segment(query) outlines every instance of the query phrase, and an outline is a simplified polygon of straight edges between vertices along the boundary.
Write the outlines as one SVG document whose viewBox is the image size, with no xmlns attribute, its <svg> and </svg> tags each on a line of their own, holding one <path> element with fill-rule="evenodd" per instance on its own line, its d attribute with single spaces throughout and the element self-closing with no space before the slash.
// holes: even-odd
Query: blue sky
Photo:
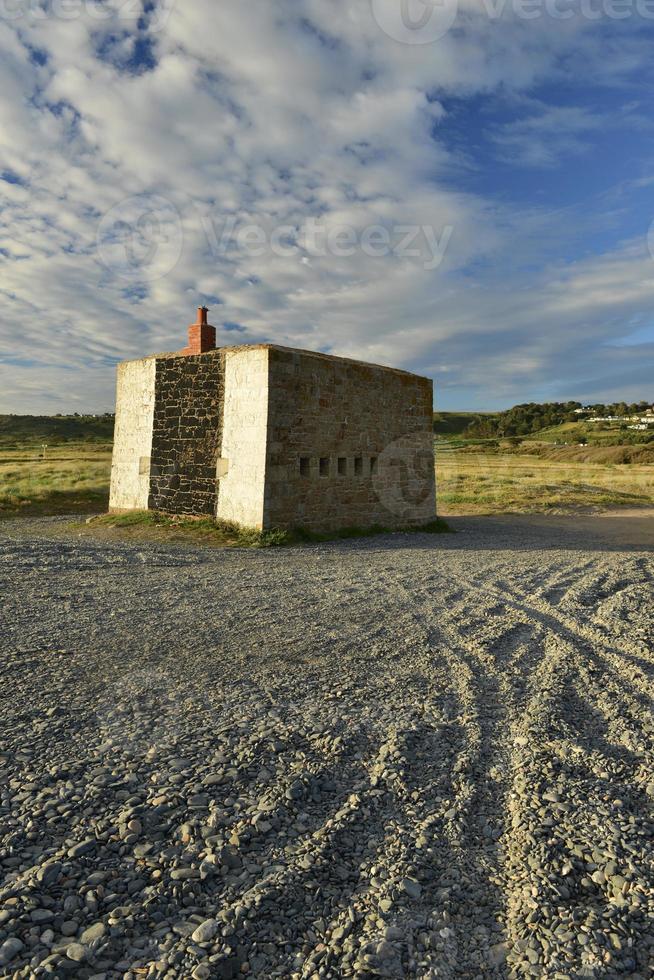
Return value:
<svg viewBox="0 0 654 980">
<path fill-rule="evenodd" d="M 66 6 L 19 0 L 0 9 L 0 412 L 102 411 L 112 408 L 116 361 L 182 346 L 197 304 L 207 302 L 221 344 L 270 341 L 400 366 L 433 376 L 441 409 L 492 409 L 530 400 L 604 400 L 654 398 L 654 117 L 652 111 L 654 11 L 642 0 L 532 0 L 446 0 L 436 8 L 429 0 L 383 0 L 164 0 L 158 2 L 74 0 Z"/>
</svg>

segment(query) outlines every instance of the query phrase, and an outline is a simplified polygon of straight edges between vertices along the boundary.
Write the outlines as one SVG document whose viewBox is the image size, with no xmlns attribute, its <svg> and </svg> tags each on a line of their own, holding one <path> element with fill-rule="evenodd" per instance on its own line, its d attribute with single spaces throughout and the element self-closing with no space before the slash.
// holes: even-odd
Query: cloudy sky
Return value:
<svg viewBox="0 0 654 980">
<path fill-rule="evenodd" d="M 182 346 L 197 305 L 207 303 L 221 344 L 269 341 L 401 366 L 434 377 L 440 408 L 492 409 L 530 400 L 654 398 L 654 122 L 652 107 L 654 2 L 646 0 L 379 0 L 0 0 L 0 412 L 104 411 L 112 408 L 116 361 Z"/>
</svg>

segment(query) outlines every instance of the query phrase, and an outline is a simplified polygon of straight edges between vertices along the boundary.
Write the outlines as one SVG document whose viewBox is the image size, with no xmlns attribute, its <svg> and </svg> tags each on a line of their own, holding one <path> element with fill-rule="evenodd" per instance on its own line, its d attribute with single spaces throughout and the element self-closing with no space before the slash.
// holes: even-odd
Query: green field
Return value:
<svg viewBox="0 0 654 980">
<path fill-rule="evenodd" d="M 0 516 L 73 513 L 96 513 L 107 509 L 111 461 L 111 444 L 69 443 L 49 446 L 44 450 L 33 445 L 18 446 L 6 449 L 0 446 Z"/>
<path fill-rule="evenodd" d="M 605 437 L 581 447 L 569 438 L 570 429 L 568 423 L 524 440 L 466 439 L 459 435 L 436 439 L 439 514 L 444 516 L 471 513 L 509 513 L 652 506 L 654 502 L 654 442 L 625 446 L 612 445 Z M 110 473 L 113 419 L 89 416 L 58 418 L 15 416 L 0 416 L 0 517 L 47 514 L 97 514 L 107 510 Z M 469 413 L 450 413 L 457 416 L 449 424 L 459 428 Z"/>
<path fill-rule="evenodd" d="M 567 422 L 560 425 L 543 429 L 524 438 L 527 443 L 532 441 L 558 444 L 577 445 L 581 442 L 585 442 L 589 445 L 607 446 L 612 445 L 642 445 L 654 439 L 654 427 L 649 431 L 630 430 L 626 425 L 579 422 Z"/>
<path fill-rule="evenodd" d="M 436 445 L 438 513 L 445 517 L 466 514 L 485 514 L 580 511 L 599 511 L 621 507 L 651 507 L 654 503 L 654 465 L 647 463 L 596 462 L 566 457 L 566 450 L 551 450 L 553 456 L 559 452 L 559 459 L 513 452 L 474 452 Z M 591 448 L 584 453 L 586 457 L 594 455 Z M 654 463 L 654 446 L 651 457 Z"/>
<path fill-rule="evenodd" d="M 0 517 L 26 514 L 96 513 L 107 508 L 114 420 L 112 415 L 29 416 L 0 415 Z"/>
</svg>

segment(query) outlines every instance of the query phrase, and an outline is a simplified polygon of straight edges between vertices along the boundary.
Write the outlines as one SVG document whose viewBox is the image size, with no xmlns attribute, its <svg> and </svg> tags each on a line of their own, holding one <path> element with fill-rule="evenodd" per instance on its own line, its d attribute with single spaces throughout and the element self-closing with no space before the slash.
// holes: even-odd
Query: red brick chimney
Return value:
<svg viewBox="0 0 654 980">
<path fill-rule="evenodd" d="M 186 355 L 194 355 L 204 353 L 212 350 L 216 348 L 216 330 L 214 326 L 208 324 L 207 319 L 208 309 L 206 306 L 198 307 L 197 322 L 189 326 L 188 331 L 188 346 L 181 350 L 179 354 Z"/>
</svg>

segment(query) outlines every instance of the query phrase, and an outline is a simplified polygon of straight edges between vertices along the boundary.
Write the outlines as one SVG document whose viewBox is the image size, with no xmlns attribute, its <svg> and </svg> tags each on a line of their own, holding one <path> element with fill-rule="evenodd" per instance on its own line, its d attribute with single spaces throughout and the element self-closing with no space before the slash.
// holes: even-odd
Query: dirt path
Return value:
<svg viewBox="0 0 654 980">
<path fill-rule="evenodd" d="M 22 947 L 6 954 L 17 976 L 39 975 L 47 966 L 79 976 L 122 976 L 148 966 L 153 976 L 414 977 L 643 977 L 654 971 L 654 777 L 652 691 L 654 667 L 653 516 L 641 513 L 604 518 L 470 518 L 454 520 L 457 535 L 394 536 L 296 549 L 218 552 L 60 540 L 47 520 L 0 525 L 3 675 L 0 765 L 3 779 L 0 907 L 10 910 L 0 923 L 0 942 L 16 939 Z M 33 910 L 43 908 L 54 917 L 35 927 Z M 42 869 L 60 863 L 55 878 Z M 73 846 L 91 838 L 88 852 Z"/>
</svg>

